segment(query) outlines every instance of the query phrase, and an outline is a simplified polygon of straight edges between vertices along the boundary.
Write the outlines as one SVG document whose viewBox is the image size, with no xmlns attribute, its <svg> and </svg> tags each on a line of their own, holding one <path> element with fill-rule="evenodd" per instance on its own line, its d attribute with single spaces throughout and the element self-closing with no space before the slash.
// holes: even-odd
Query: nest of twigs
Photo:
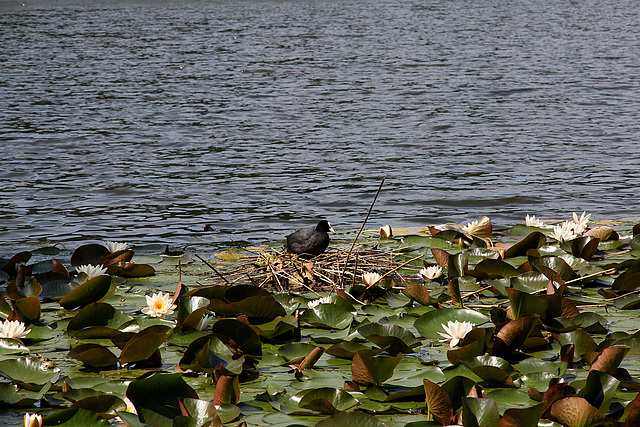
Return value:
<svg viewBox="0 0 640 427">
<path fill-rule="evenodd" d="M 335 248 L 309 260 L 304 259 L 283 249 L 271 249 L 258 254 L 247 255 L 224 272 L 224 276 L 230 284 L 251 284 L 280 291 L 309 291 L 313 292 L 332 291 L 349 288 L 357 284 L 361 284 L 363 274 L 369 272 L 376 272 L 387 278 L 393 277 L 397 280 L 405 280 L 394 273 L 407 264 L 406 255 L 402 258 L 397 250 L 384 250 L 360 247 L 349 248 Z"/>
</svg>

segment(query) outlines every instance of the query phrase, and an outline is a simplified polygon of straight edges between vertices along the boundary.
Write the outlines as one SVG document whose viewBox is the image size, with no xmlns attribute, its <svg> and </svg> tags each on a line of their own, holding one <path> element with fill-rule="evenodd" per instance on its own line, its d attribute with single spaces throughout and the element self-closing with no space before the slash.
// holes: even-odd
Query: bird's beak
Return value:
<svg viewBox="0 0 640 427">
<path fill-rule="evenodd" d="M 335 232 L 330 223 L 329 224 L 329 232 L 335 233 Z"/>
</svg>

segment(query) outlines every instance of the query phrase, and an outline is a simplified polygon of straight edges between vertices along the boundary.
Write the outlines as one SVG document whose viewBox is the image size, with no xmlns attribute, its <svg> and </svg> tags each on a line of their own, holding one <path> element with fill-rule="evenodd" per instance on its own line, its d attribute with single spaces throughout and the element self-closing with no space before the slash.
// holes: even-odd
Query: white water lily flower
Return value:
<svg viewBox="0 0 640 427">
<path fill-rule="evenodd" d="M 23 427 L 42 427 L 43 425 L 43 419 L 41 415 L 37 414 L 26 413 L 24 416 L 23 421 Z"/>
<path fill-rule="evenodd" d="M 155 317 L 162 317 L 166 314 L 172 314 L 177 305 L 171 303 L 171 296 L 169 293 L 165 294 L 159 292 L 154 294 L 151 296 L 146 296 L 148 307 L 143 308 L 142 311 L 145 314 Z"/>
<path fill-rule="evenodd" d="M 105 275 L 107 272 L 107 268 L 100 265 L 93 266 L 93 265 L 88 264 L 80 266 L 76 269 L 78 273 L 84 273 L 88 276 L 87 280 L 97 277 L 101 275 Z"/>
<path fill-rule="evenodd" d="M 370 287 L 374 285 L 381 280 L 382 276 L 380 274 L 373 272 L 369 272 L 367 273 L 363 273 L 363 282 L 368 286 L 366 287 Z"/>
<path fill-rule="evenodd" d="M 576 236 L 574 233 L 574 223 L 571 221 L 566 221 L 561 224 L 555 225 L 552 231 L 548 236 L 556 240 L 561 243 L 575 238 Z"/>
<path fill-rule="evenodd" d="M 197 328 L 200 332 L 201 331 L 205 330 L 214 318 L 214 316 L 212 315 L 204 314 L 196 326 L 196 330 Z"/>
<path fill-rule="evenodd" d="M 457 346 L 460 341 L 473 329 L 474 324 L 467 321 L 461 322 L 457 321 L 448 321 L 447 325 L 441 324 L 446 333 L 438 332 L 444 339 L 439 341 L 443 342 L 450 341 L 450 348 Z"/>
<path fill-rule="evenodd" d="M 438 266 L 429 266 L 431 267 L 422 268 L 419 273 L 419 274 L 423 279 L 428 280 L 433 280 L 439 277 L 443 274 L 443 270 L 442 267 Z"/>
<path fill-rule="evenodd" d="M 380 237 L 383 238 L 387 238 L 392 237 L 392 230 L 390 226 L 391 225 L 384 225 L 384 226 L 380 228 L 379 233 Z"/>
<path fill-rule="evenodd" d="M 307 302 L 308 309 L 312 309 L 321 304 L 329 303 L 329 304 L 333 302 L 332 296 L 331 295 L 324 297 Z"/>
<path fill-rule="evenodd" d="M 17 320 L 10 321 L 6 320 L 0 324 L 0 338 L 5 338 L 20 339 L 25 337 L 31 330 L 26 330 L 25 324 Z"/>
<path fill-rule="evenodd" d="M 117 252 L 122 250 L 126 250 L 128 248 L 128 244 L 126 243 L 122 243 L 110 241 L 106 241 L 106 245 L 108 249 L 111 253 Z"/>
<path fill-rule="evenodd" d="M 547 226 L 544 222 L 538 219 L 537 219 L 535 215 L 531 215 L 531 216 L 527 214 L 525 218 L 525 224 L 527 227 L 531 227 L 546 228 Z"/>
<path fill-rule="evenodd" d="M 475 220 L 466 225 L 460 228 L 466 233 L 471 234 L 475 231 L 479 223 L 479 221 Z"/>
<path fill-rule="evenodd" d="M 579 218 L 575 212 L 572 213 L 573 219 L 573 227 L 575 234 L 582 234 L 588 228 L 588 224 L 591 216 L 591 214 L 587 214 L 584 210 Z"/>
</svg>

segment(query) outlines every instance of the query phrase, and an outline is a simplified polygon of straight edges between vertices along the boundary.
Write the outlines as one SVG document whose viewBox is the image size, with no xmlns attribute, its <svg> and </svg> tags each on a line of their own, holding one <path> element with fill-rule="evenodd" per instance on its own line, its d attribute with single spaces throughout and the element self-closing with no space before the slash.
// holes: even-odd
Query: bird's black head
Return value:
<svg viewBox="0 0 640 427">
<path fill-rule="evenodd" d="M 326 220 L 323 220 L 319 222 L 316 227 L 316 230 L 323 232 L 334 232 L 333 228 L 331 226 L 330 222 Z"/>
</svg>

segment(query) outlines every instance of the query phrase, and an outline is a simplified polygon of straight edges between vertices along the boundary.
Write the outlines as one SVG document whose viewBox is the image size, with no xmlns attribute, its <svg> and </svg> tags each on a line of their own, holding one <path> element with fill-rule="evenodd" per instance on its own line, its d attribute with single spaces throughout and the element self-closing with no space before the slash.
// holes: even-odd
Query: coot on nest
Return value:
<svg viewBox="0 0 640 427">
<path fill-rule="evenodd" d="M 334 232 L 329 222 L 325 220 L 321 220 L 315 227 L 301 229 L 287 236 L 286 241 L 287 249 L 292 253 L 301 255 L 302 258 L 308 259 L 321 254 L 325 251 L 329 244 L 330 240 L 328 232 Z"/>
</svg>

